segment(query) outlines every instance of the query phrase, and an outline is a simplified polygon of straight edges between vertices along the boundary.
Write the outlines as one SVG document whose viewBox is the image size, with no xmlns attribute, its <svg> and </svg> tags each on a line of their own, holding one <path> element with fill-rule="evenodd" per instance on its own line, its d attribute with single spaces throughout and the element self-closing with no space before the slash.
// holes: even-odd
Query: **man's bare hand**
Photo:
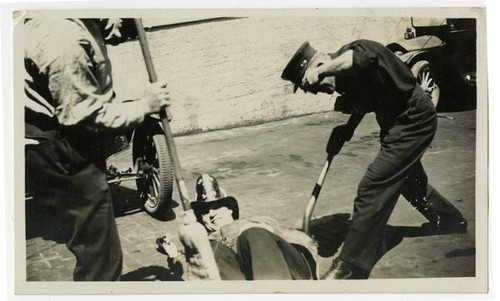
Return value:
<svg viewBox="0 0 500 301">
<path fill-rule="evenodd" d="M 309 86 L 313 86 L 319 83 L 320 79 L 320 73 L 319 73 L 317 68 L 313 68 L 311 67 L 307 69 L 302 80 L 302 86 L 305 87 Z"/>
<path fill-rule="evenodd" d="M 161 109 L 167 106 L 170 106 L 170 97 L 169 92 L 167 89 L 167 83 L 155 82 L 157 83 L 152 83 L 147 86 L 144 93 L 143 97 L 141 99 L 146 106 L 147 114 L 159 113 Z"/>
</svg>

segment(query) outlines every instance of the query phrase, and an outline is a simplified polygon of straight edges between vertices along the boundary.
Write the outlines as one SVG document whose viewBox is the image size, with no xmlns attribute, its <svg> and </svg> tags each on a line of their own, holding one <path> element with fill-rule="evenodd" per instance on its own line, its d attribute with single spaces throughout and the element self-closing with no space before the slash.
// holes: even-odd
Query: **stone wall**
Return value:
<svg viewBox="0 0 500 301">
<path fill-rule="evenodd" d="M 155 67 L 159 78 L 169 82 L 173 104 L 171 108 L 174 118 L 171 129 L 177 134 L 234 127 L 260 123 L 313 113 L 331 110 L 335 99 L 328 95 L 313 96 L 299 91 L 293 95 L 291 83 L 281 80 L 280 75 L 289 58 L 303 41 L 308 40 L 316 49 L 331 52 L 349 41 L 360 38 L 373 39 L 384 44 L 401 38 L 410 18 L 381 17 L 373 18 L 367 17 L 295 16 L 288 13 L 287 17 L 269 16 L 246 17 L 216 22 L 201 23 L 194 25 L 154 30 L 147 33 Z M 131 41 L 110 49 L 117 94 L 122 97 L 133 98 L 141 96 L 147 76 L 138 41 Z M 145 27 L 162 25 L 161 18 L 150 20 L 144 18 Z"/>
</svg>

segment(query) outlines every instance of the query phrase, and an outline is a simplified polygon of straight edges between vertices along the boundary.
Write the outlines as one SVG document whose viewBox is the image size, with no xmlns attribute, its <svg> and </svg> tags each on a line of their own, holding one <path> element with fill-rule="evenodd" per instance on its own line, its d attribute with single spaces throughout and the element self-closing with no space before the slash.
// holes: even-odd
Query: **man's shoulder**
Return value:
<svg viewBox="0 0 500 301">
<path fill-rule="evenodd" d="M 77 59 L 88 56 L 90 46 L 94 37 L 84 24 L 79 19 L 49 18 L 40 18 L 27 21 L 25 25 L 27 26 L 27 43 L 25 49 L 26 55 L 35 61 L 41 67 L 51 64 L 64 55 Z"/>
<path fill-rule="evenodd" d="M 54 18 L 40 18 L 27 21 L 26 24 L 30 39 L 37 40 L 43 42 L 46 46 L 55 45 L 61 46 L 62 45 L 68 46 L 81 44 L 84 40 L 89 40 L 91 36 L 85 25 L 80 20 L 76 19 Z"/>
<path fill-rule="evenodd" d="M 59 18 L 55 18 L 41 17 L 25 20 L 25 26 L 32 32 L 38 34 L 46 35 L 63 36 L 69 33 L 77 34 L 84 30 L 84 23 L 77 19 Z"/>
<path fill-rule="evenodd" d="M 340 47 L 337 51 L 329 54 L 331 58 L 335 58 L 345 53 L 346 51 L 351 50 L 359 50 L 359 48 L 364 49 L 372 49 L 373 47 L 377 47 L 378 42 L 366 39 L 357 39 L 349 42 Z"/>
<path fill-rule="evenodd" d="M 352 46 L 350 47 L 359 46 L 357 45 L 363 46 L 367 48 L 374 48 L 385 47 L 384 45 L 379 42 L 374 40 L 364 39 L 357 39 L 348 44 Z"/>
</svg>

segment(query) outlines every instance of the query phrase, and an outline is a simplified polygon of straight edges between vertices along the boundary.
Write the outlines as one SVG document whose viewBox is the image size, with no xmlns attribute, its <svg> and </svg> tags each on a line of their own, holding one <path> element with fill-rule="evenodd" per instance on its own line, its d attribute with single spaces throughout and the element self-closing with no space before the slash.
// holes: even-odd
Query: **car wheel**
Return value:
<svg viewBox="0 0 500 301">
<path fill-rule="evenodd" d="M 440 89 L 438 85 L 435 80 L 435 75 L 432 68 L 430 63 L 426 60 L 419 60 L 411 67 L 411 71 L 417 80 L 417 82 L 422 88 L 431 98 L 433 105 L 437 107 L 440 97 Z"/>
<path fill-rule="evenodd" d="M 133 156 L 134 164 L 138 164 L 138 170 L 143 173 L 143 178 L 136 181 L 137 186 L 140 197 L 143 202 L 145 211 L 154 217 L 160 217 L 166 213 L 171 208 L 173 189 L 173 170 L 171 162 L 171 156 L 168 150 L 165 137 L 161 128 L 155 121 L 147 122 L 135 131 L 133 141 Z"/>
</svg>

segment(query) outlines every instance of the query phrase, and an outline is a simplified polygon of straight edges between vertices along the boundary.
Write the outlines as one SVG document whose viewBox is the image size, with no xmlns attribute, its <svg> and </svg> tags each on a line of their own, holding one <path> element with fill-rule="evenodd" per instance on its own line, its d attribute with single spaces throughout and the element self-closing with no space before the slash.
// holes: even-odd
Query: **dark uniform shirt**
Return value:
<svg viewBox="0 0 500 301">
<path fill-rule="evenodd" d="M 386 121 L 394 120 L 399 115 L 407 109 L 408 102 L 411 97 L 416 85 L 416 80 L 408 67 L 394 54 L 389 49 L 377 42 L 366 40 L 356 40 L 341 47 L 337 52 L 330 54 L 333 59 L 350 49 L 353 50 L 353 67 L 350 69 L 341 73 L 336 76 L 336 91 L 345 97 L 345 99 L 355 107 L 361 108 L 364 112 L 375 112 L 378 118 L 382 118 Z"/>
</svg>

